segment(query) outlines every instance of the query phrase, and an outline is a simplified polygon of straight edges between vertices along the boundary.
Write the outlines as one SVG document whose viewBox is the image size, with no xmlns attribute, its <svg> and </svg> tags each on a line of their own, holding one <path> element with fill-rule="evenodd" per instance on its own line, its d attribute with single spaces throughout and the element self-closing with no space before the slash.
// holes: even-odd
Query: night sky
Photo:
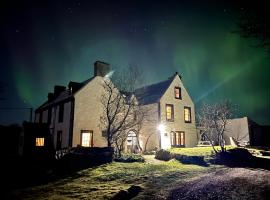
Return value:
<svg viewBox="0 0 270 200">
<path fill-rule="evenodd" d="M 188 1 L 161 1 L 97 1 L 78 1 L 49 1 L 45 3 L 25 1 L 7 1 L 1 4 L 1 27 L 0 48 L 1 70 L 0 79 L 3 90 L 0 95 L 5 100 L 0 100 L 0 107 L 31 107 L 35 108 L 43 103 L 47 97 L 47 93 L 53 91 L 54 85 L 67 85 L 70 80 L 80 82 L 87 79 L 93 75 L 93 63 L 97 60 L 108 62 L 115 70 L 133 65 L 144 71 L 144 84 L 154 83 L 166 79 L 177 71 L 182 75 L 182 79 L 194 102 L 198 106 L 202 101 L 213 102 L 225 99 L 231 99 L 232 103 L 238 105 L 238 117 L 248 116 L 259 124 L 270 124 L 270 86 L 269 81 L 270 65 L 270 55 L 262 48 L 255 48 L 252 40 L 240 37 L 238 33 L 232 33 L 237 29 L 238 11 L 246 8 L 226 3 L 213 4 L 209 3 L 200 4 Z M 28 110 L 1 111 L 0 123 L 9 123 L 20 122 L 29 118 Z"/>
</svg>

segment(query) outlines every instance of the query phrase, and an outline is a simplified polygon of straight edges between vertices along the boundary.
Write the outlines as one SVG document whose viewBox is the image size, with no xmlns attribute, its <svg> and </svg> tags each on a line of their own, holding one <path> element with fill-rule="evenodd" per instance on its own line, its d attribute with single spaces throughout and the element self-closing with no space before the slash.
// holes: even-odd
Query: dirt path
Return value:
<svg viewBox="0 0 270 200">
<path fill-rule="evenodd" d="M 165 162 L 167 161 L 163 161 L 155 159 L 155 155 L 143 155 L 144 159 L 145 157 L 145 162 L 149 164 L 160 164 L 164 162 Z"/>
<path fill-rule="evenodd" d="M 257 169 L 237 168 L 225 168 L 199 178 L 195 178 L 188 180 L 179 187 L 179 186 L 169 191 L 167 197 L 164 197 L 164 199 L 181 199 L 185 200 L 198 199 L 202 200 L 207 199 L 230 199 L 253 200 L 263 200 L 270 199 L 270 171 Z"/>
</svg>

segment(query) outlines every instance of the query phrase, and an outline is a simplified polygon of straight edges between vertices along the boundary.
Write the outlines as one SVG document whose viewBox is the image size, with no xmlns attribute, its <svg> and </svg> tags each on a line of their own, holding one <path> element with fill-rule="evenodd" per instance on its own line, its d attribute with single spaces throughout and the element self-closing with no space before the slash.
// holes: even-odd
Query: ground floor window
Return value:
<svg viewBox="0 0 270 200">
<path fill-rule="evenodd" d="M 44 137 L 40 138 L 36 138 L 36 146 L 44 146 Z"/>
<path fill-rule="evenodd" d="M 81 146 L 86 147 L 93 147 L 93 131 L 87 130 L 82 130 L 81 133 Z"/>
<path fill-rule="evenodd" d="M 184 147 L 185 145 L 185 132 L 181 131 L 174 131 L 176 132 L 171 132 L 171 146 L 174 147 Z"/>
<path fill-rule="evenodd" d="M 57 131 L 57 140 L 56 149 L 58 150 L 62 148 L 62 131 Z"/>
</svg>

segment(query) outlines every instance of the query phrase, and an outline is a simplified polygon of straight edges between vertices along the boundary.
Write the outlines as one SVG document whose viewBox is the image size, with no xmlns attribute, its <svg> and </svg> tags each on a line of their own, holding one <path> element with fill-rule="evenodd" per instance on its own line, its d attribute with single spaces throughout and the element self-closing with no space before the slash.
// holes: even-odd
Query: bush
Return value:
<svg viewBox="0 0 270 200">
<path fill-rule="evenodd" d="M 176 154 L 175 153 L 174 158 L 184 164 L 188 164 L 203 165 L 203 166 L 208 164 L 204 161 L 204 156 L 190 156 L 184 155 Z"/>
<path fill-rule="evenodd" d="M 159 150 L 158 150 L 155 155 L 155 158 L 159 160 L 168 161 L 173 158 L 172 154 L 168 151 L 163 149 Z"/>
<path fill-rule="evenodd" d="M 122 156 L 114 159 L 114 161 L 119 162 L 125 162 L 129 163 L 134 162 L 144 162 L 145 160 L 141 155 L 137 154 L 123 154 Z"/>
<path fill-rule="evenodd" d="M 252 154 L 246 149 L 240 148 L 233 148 L 235 149 L 231 149 L 227 151 L 229 154 L 233 156 L 238 158 L 247 159 L 252 158 Z"/>
<path fill-rule="evenodd" d="M 225 152 L 219 152 L 219 153 L 215 155 L 214 159 L 211 160 L 211 163 L 220 164 L 224 164 L 229 166 L 233 166 L 235 165 L 240 166 L 245 165 L 250 162 L 253 158 L 252 154 L 246 149 L 240 148 L 233 148 L 235 149 L 231 149 Z"/>
</svg>

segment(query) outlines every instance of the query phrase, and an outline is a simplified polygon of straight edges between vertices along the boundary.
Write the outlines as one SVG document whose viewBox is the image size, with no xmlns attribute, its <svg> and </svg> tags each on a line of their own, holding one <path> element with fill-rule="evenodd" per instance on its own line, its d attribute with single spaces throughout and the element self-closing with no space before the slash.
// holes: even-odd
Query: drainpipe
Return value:
<svg viewBox="0 0 270 200">
<path fill-rule="evenodd" d="M 160 101 L 158 104 L 158 124 L 160 124 L 161 120 L 161 110 Z M 158 131 L 159 145 L 159 149 L 161 149 L 161 136 L 160 131 Z"/>
</svg>

